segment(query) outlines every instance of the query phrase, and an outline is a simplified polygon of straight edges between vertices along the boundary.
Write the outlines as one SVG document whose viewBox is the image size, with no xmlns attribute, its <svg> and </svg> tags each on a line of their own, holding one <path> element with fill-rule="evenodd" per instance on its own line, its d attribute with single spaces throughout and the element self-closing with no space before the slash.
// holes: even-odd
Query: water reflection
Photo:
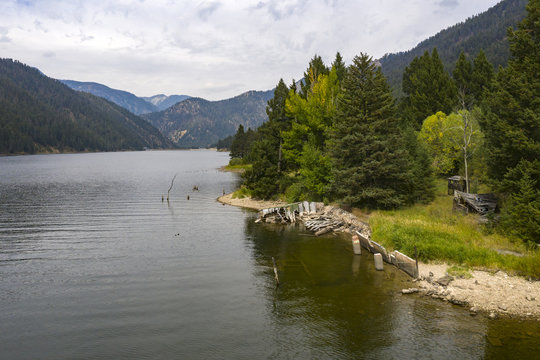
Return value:
<svg viewBox="0 0 540 360">
<path fill-rule="evenodd" d="M 372 256 L 365 251 L 359 257 L 353 254 L 349 238 L 336 236 L 314 237 L 298 226 L 280 226 L 254 223 L 252 219 L 246 219 L 245 229 L 247 241 L 251 243 L 252 256 L 256 269 L 265 269 L 255 273 L 256 278 L 263 279 L 268 312 L 274 329 L 273 336 L 275 343 L 280 345 L 272 355 L 278 358 L 292 353 L 304 358 L 360 358 L 371 359 L 404 357 L 444 359 L 453 358 L 497 358 L 512 354 L 514 348 L 520 349 L 517 353 L 530 356 L 538 351 L 538 323 L 529 321 L 521 333 L 513 334 L 512 342 L 504 338 L 498 343 L 490 333 L 503 331 L 505 321 L 493 322 L 481 317 L 472 318 L 464 308 L 419 296 L 401 296 L 400 289 L 413 286 L 407 275 L 389 266 L 382 272 L 375 271 Z M 277 289 L 274 284 L 271 257 L 277 258 L 281 285 Z M 508 329 L 515 325 L 515 321 L 509 321 Z M 499 346 L 504 344 L 504 350 Z"/>
</svg>

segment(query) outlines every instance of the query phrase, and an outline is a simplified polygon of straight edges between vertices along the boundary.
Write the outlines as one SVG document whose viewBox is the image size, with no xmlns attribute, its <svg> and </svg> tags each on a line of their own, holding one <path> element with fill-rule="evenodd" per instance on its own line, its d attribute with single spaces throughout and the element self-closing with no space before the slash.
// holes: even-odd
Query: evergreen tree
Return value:
<svg viewBox="0 0 540 360">
<path fill-rule="evenodd" d="M 499 190 L 508 193 L 512 199 L 506 211 L 506 215 L 511 220 L 506 223 L 522 224 L 525 212 L 531 224 L 539 224 L 540 204 L 526 200 L 540 191 L 540 163 L 538 159 L 540 151 L 540 90 L 540 0 L 530 0 L 527 6 L 528 13 L 516 32 L 510 29 L 508 33 L 512 57 L 507 68 L 499 70 L 490 90 L 486 93 L 484 103 L 485 116 L 481 122 L 485 135 L 489 174 L 495 180 Z M 525 240 L 535 237 L 535 241 L 540 242 L 536 232 L 531 230 L 533 226 L 527 226 L 519 235 Z M 533 206 L 523 212 L 525 206 Z"/>
<path fill-rule="evenodd" d="M 330 139 L 329 147 L 333 168 L 333 190 L 340 200 L 349 205 L 373 208 L 394 208 L 407 204 L 411 178 L 408 154 L 402 145 L 400 129 L 395 116 L 394 99 L 383 75 L 368 55 L 362 54 L 353 59 L 352 65 L 348 68 L 343 87 L 343 95 L 339 98 Z"/>
<path fill-rule="evenodd" d="M 489 87 L 493 78 L 494 73 L 492 64 L 488 60 L 484 52 L 481 49 L 480 51 L 474 60 L 474 63 L 472 75 L 472 82 L 471 87 L 472 95 L 478 105 L 482 99 L 484 91 Z"/>
<path fill-rule="evenodd" d="M 230 155 L 231 158 L 242 158 L 245 156 L 246 148 L 245 149 L 246 142 L 246 138 L 243 125 L 241 124 L 240 124 L 237 131 L 231 144 Z"/>
<path fill-rule="evenodd" d="M 409 155 L 410 168 L 411 172 L 411 177 L 408 203 L 427 203 L 434 199 L 435 195 L 435 181 L 433 168 L 431 163 L 432 161 L 427 147 L 425 144 L 418 140 L 418 133 L 410 126 L 403 131 L 403 137 L 406 149 Z"/>
<path fill-rule="evenodd" d="M 320 75 L 327 75 L 329 72 L 329 70 L 324 63 L 321 57 L 315 54 L 311 60 L 307 69 L 304 73 L 304 77 L 300 93 L 303 98 L 307 98 L 309 92 L 311 92 L 312 88 Z"/>
<path fill-rule="evenodd" d="M 282 153 L 282 132 L 287 131 L 290 127 L 291 122 L 285 111 L 285 103 L 288 96 L 289 90 L 281 78 L 274 91 L 274 97 L 268 101 L 268 105 L 266 110 L 269 120 L 260 127 L 257 132 L 257 139 L 252 144 L 249 151 L 249 159 L 252 163 L 252 167 L 243 174 L 245 184 L 253 193 L 255 197 L 265 198 L 269 198 L 277 194 L 280 189 L 280 180 L 282 177 L 282 173 L 286 168 L 286 164 L 283 160 Z"/>
<path fill-rule="evenodd" d="M 464 52 L 462 51 L 459 56 L 453 74 L 454 83 L 458 93 L 458 97 L 465 106 L 465 110 L 470 110 L 474 102 L 472 95 L 472 79 L 473 69 L 471 64 L 465 56 Z"/>
<path fill-rule="evenodd" d="M 335 69 L 339 82 L 342 83 L 346 73 L 346 66 L 340 53 L 338 52 L 337 51 L 336 56 L 334 62 L 331 64 L 331 68 Z"/>
<path fill-rule="evenodd" d="M 439 111 L 447 113 L 451 112 L 456 103 L 456 88 L 449 75 L 444 69 L 436 48 L 434 48 L 431 55 L 426 51 L 423 56 L 415 58 L 405 70 L 403 76 L 403 92 L 407 95 L 403 100 L 402 108 L 404 120 L 415 127 L 415 129 L 419 129 L 423 121 L 426 117 Z"/>
<path fill-rule="evenodd" d="M 521 160 L 531 162 L 538 158 L 540 151 L 540 95 L 540 47 L 539 43 L 540 35 L 540 0 L 531 0 L 527 8 L 529 12 L 526 18 L 516 31 L 509 30 L 509 38 L 511 46 L 512 57 L 507 68 L 499 70 L 490 90 L 485 97 L 484 107 L 486 116 L 481 121 L 484 130 L 487 149 L 489 169 L 489 175 L 497 181 L 502 181 L 508 171 L 516 167 Z"/>
</svg>

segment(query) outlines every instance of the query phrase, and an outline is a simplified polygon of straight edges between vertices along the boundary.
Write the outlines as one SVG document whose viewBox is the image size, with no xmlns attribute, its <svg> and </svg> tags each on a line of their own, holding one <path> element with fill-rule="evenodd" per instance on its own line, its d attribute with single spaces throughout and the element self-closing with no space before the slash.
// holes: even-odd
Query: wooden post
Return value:
<svg viewBox="0 0 540 360">
<path fill-rule="evenodd" d="M 355 255 L 361 255 L 361 250 L 360 241 L 358 235 L 353 235 L 352 237 L 352 241 L 353 251 Z"/>
<path fill-rule="evenodd" d="M 276 262 L 274 258 L 275 257 L 272 257 L 273 265 L 274 275 L 275 273 L 276 286 L 279 286 L 280 283 L 279 282 L 278 272 Z"/>
<path fill-rule="evenodd" d="M 383 262 L 382 255 L 379 253 L 375 254 L 374 255 L 374 261 L 376 270 L 382 271 L 383 269 Z"/>
</svg>

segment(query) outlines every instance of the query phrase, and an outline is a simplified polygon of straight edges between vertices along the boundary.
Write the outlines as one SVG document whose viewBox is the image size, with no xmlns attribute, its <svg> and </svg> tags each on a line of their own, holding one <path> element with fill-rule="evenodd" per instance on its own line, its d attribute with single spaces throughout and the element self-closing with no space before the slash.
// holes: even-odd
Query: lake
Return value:
<svg viewBox="0 0 540 360">
<path fill-rule="evenodd" d="M 375 271 L 371 254 L 353 255 L 349 237 L 332 235 L 315 237 L 300 226 L 280 226 L 254 223 L 255 212 L 219 204 L 215 198 L 238 187 L 238 175 L 218 171 L 228 160 L 228 154 L 207 150 L 194 150 L 17 156 L 0 158 L 0 359 L 354 359 L 409 358 L 462 359 L 533 358 L 540 353 L 540 322 L 515 319 L 489 320 L 482 316 L 471 317 L 467 309 L 417 295 L 401 296 L 400 289 L 413 286 L 407 275 L 386 265 L 384 273 Z M 281 284 L 276 289 L 271 258 L 277 258 Z M 176 175 L 169 202 L 162 200 Z"/>
</svg>

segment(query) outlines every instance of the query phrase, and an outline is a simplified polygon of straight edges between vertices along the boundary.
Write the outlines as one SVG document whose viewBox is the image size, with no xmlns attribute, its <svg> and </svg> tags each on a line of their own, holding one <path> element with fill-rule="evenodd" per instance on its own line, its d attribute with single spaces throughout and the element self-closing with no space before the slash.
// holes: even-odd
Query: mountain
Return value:
<svg viewBox="0 0 540 360">
<path fill-rule="evenodd" d="M 101 84 L 93 82 L 81 82 L 70 80 L 60 80 L 60 81 L 74 90 L 86 92 L 101 97 L 122 107 L 137 115 L 158 111 L 160 110 L 159 108 L 146 100 L 126 91 L 113 89 Z"/>
<path fill-rule="evenodd" d="M 0 59 L 0 153 L 32 153 L 42 151 L 97 151 L 140 150 L 144 148 L 168 148 L 173 146 L 171 142 L 164 138 L 157 129 L 144 120 L 123 108 L 104 99 L 88 93 L 75 91 L 57 80 L 49 78 L 36 69 L 10 59 Z"/>
<path fill-rule="evenodd" d="M 150 103 L 156 107 L 156 111 L 160 111 L 164 110 L 177 103 L 190 98 L 190 96 L 184 95 L 173 95 L 169 96 L 162 94 L 158 94 L 160 95 L 155 95 L 151 97 L 143 97 L 141 98 Z"/>
<path fill-rule="evenodd" d="M 527 0 L 504 0 L 486 11 L 442 31 L 418 44 L 415 48 L 408 51 L 384 55 L 379 61 L 381 65 L 382 70 L 396 94 L 402 95 L 401 83 L 404 70 L 414 58 L 422 55 L 426 51 L 430 51 L 436 47 L 440 57 L 447 70 L 452 70 L 460 52 L 464 51 L 470 57 L 475 57 L 482 48 L 489 61 L 496 67 L 507 64 L 510 55 L 507 37 L 507 28 L 514 27 L 525 17 Z"/>
<path fill-rule="evenodd" d="M 183 148 L 198 147 L 207 147 L 221 139 L 235 133 L 240 123 L 246 128 L 255 129 L 268 119 L 266 112 L 267 101 L 273 97 L 273 90 L 267 91 L 250 91 L 229 99 L 218 101 L 209 101 L 199 98 L 190 98 L 174 105 L 163 111 L 142 115 L 147 120 L 178 146 Z"/>
</svg>

